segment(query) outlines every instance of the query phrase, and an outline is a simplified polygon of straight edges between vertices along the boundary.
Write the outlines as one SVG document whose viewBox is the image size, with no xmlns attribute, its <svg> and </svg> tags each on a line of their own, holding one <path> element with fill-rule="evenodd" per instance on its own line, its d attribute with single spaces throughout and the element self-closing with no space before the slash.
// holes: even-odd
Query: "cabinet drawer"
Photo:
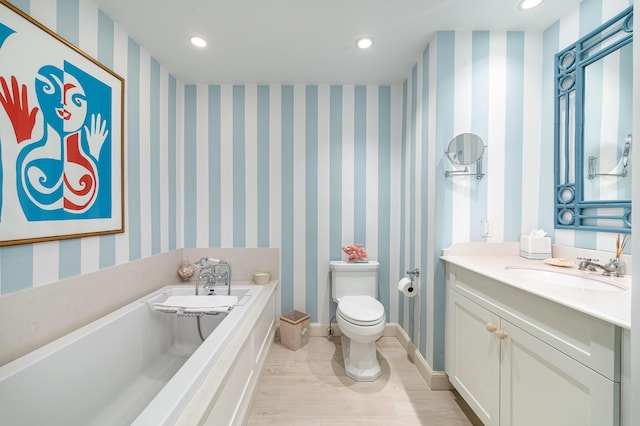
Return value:
<svg viewBox="0 0 640 426">
<path fill-rule="evenodd" d="M 520 328 L 613 381 L 620 381 L 620 352 L 621 332 L 619 328 L 611 324 L 527 292 L 454 265 L 447 265 L 447 285 L 453 290 L 477 303 Z"/>
</svg>

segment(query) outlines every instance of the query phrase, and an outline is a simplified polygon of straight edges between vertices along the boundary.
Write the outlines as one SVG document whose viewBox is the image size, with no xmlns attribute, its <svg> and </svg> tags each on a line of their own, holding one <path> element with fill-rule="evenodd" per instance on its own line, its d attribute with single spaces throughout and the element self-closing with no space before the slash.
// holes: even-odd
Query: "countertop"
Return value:
<svg viewBox="0 0 640 426">
<path fill-rule="evenodd" d="M 513 243 L 492 244 L 482 243 L 465 243 L 443 251 L 442 260 L 449 263 L 501 282 L 608 322 L 626 329 L 631 329 L 631 276 L 619 277 L 603 277 L 601 272 L 592 272 L 580 271 L 576 265 L 569 267 L 561 267 L 548 265 L 539 260 L 530 260 L 520 257 Z M 527 271 L 521 269 L 515 274 L 509 267 L 545 270 L 580 276 L 585 276 L 608 282 L 603 288 L 608 290 L 596 290 L 582 289 L 556 284 L 547 283 L 537 279 L 523 278 Z"/>
</svg>

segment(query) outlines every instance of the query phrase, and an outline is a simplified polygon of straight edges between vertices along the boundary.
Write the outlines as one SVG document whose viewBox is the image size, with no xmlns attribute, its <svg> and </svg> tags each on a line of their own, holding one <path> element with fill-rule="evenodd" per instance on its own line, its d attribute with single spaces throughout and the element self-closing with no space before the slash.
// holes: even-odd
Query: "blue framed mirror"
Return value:
<svg viewBox="0 0 640 426">
<path fill-rule="evenodd" d="M 631 178 L 633 171 L 631 161 L 633 113 L 632 105 L 633 85 L 632 30 L 633 24 L 633 7 L 629 7 L 616 16 L 555 55 L 555 228 L 566 229 L 631 233 Z"/>
</svg>

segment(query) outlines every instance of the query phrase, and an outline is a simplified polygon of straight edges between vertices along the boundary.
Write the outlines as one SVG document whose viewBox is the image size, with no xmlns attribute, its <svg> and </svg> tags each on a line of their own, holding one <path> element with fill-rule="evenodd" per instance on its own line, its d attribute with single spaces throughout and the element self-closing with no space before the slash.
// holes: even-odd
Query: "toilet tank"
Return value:
<svg viewBox="0 0 640 426">
<path fill-rule="evenodd" d="M 351 295 L 365 295 L 378 298 L 378 287 L 377 283 L 379 264 L 377 261 L 359 262 L 329 261 L 332 274 L 332 297 L 334 301 L 338 301 L 342 296 Z"/>
</svg>

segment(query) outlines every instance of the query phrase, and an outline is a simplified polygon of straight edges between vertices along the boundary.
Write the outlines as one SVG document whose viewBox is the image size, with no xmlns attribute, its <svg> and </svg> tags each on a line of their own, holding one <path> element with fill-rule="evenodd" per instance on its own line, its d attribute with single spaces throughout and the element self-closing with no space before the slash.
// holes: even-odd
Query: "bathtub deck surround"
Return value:
<svg viewBox="0 0 640 426">
<path fill-rule="evenodd" d="M 231 295 L 239 301 L 229 313 L 214 315 L 203 315 L 197 331 L 194 318 L 153 310 L 155 304 L 178 297 L 188 297 L 194 289 L 180 285 L 165 287 L 0 368 L 0 409 L 2 420 L 11 424 L 110 424 L 114 425 L 193 424 L 206 421 L 210 415 L 226 424 L 241 423 L 250 404 L 257 380 L 272 343 L 275 329 L 275 282 L 259 286 L 237 281 Z M 74 410 L 60 410 L 59 406 L 77 406 Z M 38 410 L 30 409 L 34 400 L 38 401 Z M 212 296 L 197 296 L 204 300 Z M 201 341 L 199 333 L 206 337 Z"/>
<path fill-rule="evenodd" d="M 176 250 L 91 273 L 78 276 L 41 286 L 0 296 L 0 365 L 5 364 L 110 313 L 123 306 L 161 287 L 179 281 L 175 271 L 182 260 L 181 250 Z"/>
<path fill-rule="evenodd" d="M 271 272 L 271 280 L 279 280 L 279 248 L 235 248 L 231 249 L 201 248 L 188 248 L 175 250 L 37 287 L 0 296 L 0 366 L 20 357 L 124 306 L 131 302 L 164 286 L 181 282 L 176 272 L 185 258 L 198 259 L 203 256 L 225 259 L 233 265 L 233 280 L 251 282 L 254 270 L 267 270 Z M 193 278 L 182 283 L 193 289 Z"/>
<path fill-rule="evenodd" d="M 231 321 L 222 324 L 212 335 L 204 341 L 200 349 L 188 360 L 193 363 L 187 368 L 180 370 L 178 374 L 184 373 L 183 377 L 169 383 L 162 390 L 137 418 L 133 424 L 143 426 L 150 424 L 171 424 L 189 426 L 195 424 L 244 424 L 252 403 L 258 382 L 271 350 L 275 334 L 276 290 L 279 283 L 275 281 L 262 285 L 252 285 L 245 280 L 235 286 L 240 292 L 243 287 L 249 289 L 244 299 L 228 314 Z M 166 407 L 174 407 L 170 414 Z M 180 394 L 181 400 L 175 400 Z"/>
<path fill-rule="evenodd" d="M 233 281 L 252 281 L 256 271 L 269 271 L 271 280 L 280 280 L 280 248 L 183 248 L 182 252 L 184 256 L 190 259 L 195 260 L 205 257 L 219 259 L 223 259 L 231 265 L 233 269 Z M 192 280 L 196 279 L 194 274 Z"/>
</svg>

